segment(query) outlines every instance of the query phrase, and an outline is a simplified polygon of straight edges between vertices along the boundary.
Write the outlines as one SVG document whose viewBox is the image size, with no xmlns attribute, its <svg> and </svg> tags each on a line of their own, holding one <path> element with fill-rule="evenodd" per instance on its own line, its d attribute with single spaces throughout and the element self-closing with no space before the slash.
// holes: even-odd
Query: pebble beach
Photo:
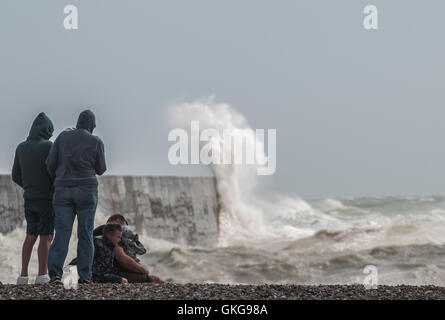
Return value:
<svg viewBox="0 0 445 320">
<path fill-rule="evenodd" d="M 317 286 L 295 285 L 276 285 L 272 284 L 258 285 L 193 284 L 180 284 L 168 283 L 166 284 L 129 284 L 125 285 L 107 284 L 83 284 L 74 289 L 67 290 L 61 285 L 48 284 L 42 285 L 0 285 L 0 300 L 426 300 L 445 300 L 445 288 L 434 286 L 380 286 L 376 289 L 367 290 L 363 285 L 323 285 Z"/>
</svg>

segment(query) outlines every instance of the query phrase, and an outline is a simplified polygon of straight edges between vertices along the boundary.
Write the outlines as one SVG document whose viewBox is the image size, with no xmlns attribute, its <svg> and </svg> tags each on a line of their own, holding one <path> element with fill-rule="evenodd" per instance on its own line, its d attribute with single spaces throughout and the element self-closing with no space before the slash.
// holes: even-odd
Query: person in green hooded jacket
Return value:
<svg viewBox="0 0 445 320">
<path fill-rule="evenodd" d="M 53 182 L 46 168 L 45 161 L 49 153 L 52 143 L 50 139 L 53 133 L 54 129 L 52 121 L 42 111 L 34 120 L 30 130 L 29 135 L 26 140 L 17 146 L 12 171 L 12 180 L 24 189 L 24 201 L 25 217 L 27 225 L 26 232 L 27 234 L 22 247 L 22 268 L 21 273 L 17 280 L 17 284 L 28 284 L 28 267 L 32 251 L 38 237 L 40 237 L 38 249 L 39 272 L 35 282 L 36 284 L 49 282 L 48 269 L 48 253 L 53 238 L 54 230 L 54 211 L 52 205 L 52 200 L 54 191 Z"/>
</svg>

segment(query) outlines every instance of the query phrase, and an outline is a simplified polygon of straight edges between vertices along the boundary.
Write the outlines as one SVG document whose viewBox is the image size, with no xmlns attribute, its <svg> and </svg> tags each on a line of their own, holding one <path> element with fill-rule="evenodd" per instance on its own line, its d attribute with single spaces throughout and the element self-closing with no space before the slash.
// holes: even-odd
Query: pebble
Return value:
<svg viewBox="0 0 445 320">
<path fill-rule="evenodd" d="M 445 288 L 434 286 L 380 286 L 376 289 L 367 290 L 361 285 L 321 285 L 317 286 L 297 285 L 278 285 L 274 284 L 256 285 L 195 284 L 177 284 L 173 283 L 161 284 L 140 284 L 117 285 L 113 284 L 80 284 L 77 290 L 73 289 L 67 290 L 61 285 L 50 284 L 38 285 L 22 285 L 0 284 L 0 300 L 63 300 L 67 299 L 82 300 L 150 300 L 154 299 L 169 300 L 224 300 L 228 299 L 243 300 L 275 299 L 282 300 L 401 300 L 414 299 L 418 300 L 433 299 L 445 300 Z"/>
</svg>

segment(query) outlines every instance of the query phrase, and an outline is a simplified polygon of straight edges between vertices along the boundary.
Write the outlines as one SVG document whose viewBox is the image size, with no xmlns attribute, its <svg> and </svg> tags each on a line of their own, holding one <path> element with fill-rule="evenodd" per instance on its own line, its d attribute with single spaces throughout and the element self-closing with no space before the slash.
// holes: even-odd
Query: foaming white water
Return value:
<svg viewBox="0 0 445 320">
<path fill-rule="evenodd" d="M 0 233 L 0 282 L 5 283 L 15 283 L 21 271 L 21 255 L 22 245 L 26 235 L 26 223 L 24 220 L 22 226 L 18 227 L 13 231 L 5 235 Z M 73 226 L 73 232 L 70 239 L 69 250 L 65 264 L 68 264 L 77 254 L 77 219 L 76 219 Z M 38 239 L 32 253 L 29 265 L 29 280 L 32 284 L 38 272 L 38 262 L 37 253 Z M 100 225 L 105 223 L 107 218 L 105 216 L 100 210 L 96 210 L 95 225 Z"/>
<path fill-rule="evenodd" d="M 233 133 L 248 136 L 244 143 L 245 153 L 255 149 L 257 164 L 234 164 L 235 151 L 230 142 L 214 137 L 210 137 L 209 141 L 200 141 L 199 150 L 210 143 L 213 151 L 220 155 L 225 155 L 227 159 L 232 159 L 231 164 L 219 164 L 211 163 L 209 166 L 216 178 L 218 194 L 221 206 L 220 213 L 220 245 L 227 245 L 229 240 L 275 238 L 289 237 L 297 238 L 313 234 L 312 230 L 289 225 L 269 224 L 270 220 L 276 217 L 294 216 L 300 212 L 313 212 L 311 206 L 301 199 L 282 196 L 277 196 L 274 202 L 266 200 L 257 194 L 258 181 L 257 170 L 259 164 L 265 163 L 264 142 L 258 138 L 245 117 L 226 103 L 216 103 L 214 96 L 205 99 L 177 104 L 170 109 L 169 118 L 173 126 L 188 130 L 191 137 L 191 121 L 199 121 L 200 132 L 209 129 L 216 130 L 222 138 L 225 130 L 229 130 Z"/>
<path fill-rule="evenodd" d="M 289 209 L 262 221 L 274 230 L 275 238 L 282 232 L 282 236 L 273 240 L 256 238 L 234 238 L 230 245 L 211 248 L 187 247 L 159 239 L 150 238 L 144 230 L 140 236 L 141 241 L 148 249 L 148 254 L 141 256 L 142 263 L 155 275 L 182 283 L 192 282 L 243 283 L 249 284 L 270 283 L 325 284 L 342 283 L 363 283 L 363 265 L 373 264 L 379 267 L 379 284 L 408 284 L 417 285 L 428 284 L 445 285 L 445 236 L 443 232 L 445 225 L 445 197 L 434 197 L 432 201 L 425 202 L 421 199 L 400 199 L 389 197 L 369 200 L 357 199 L 342 200 L 332 199 L 310 200 L 310 205 L 277 196 L 274 201 Z M 0 280 L 4 283 L 14 283 L 20 270 L 20 252 L 25 230 L 23 226 L 8 234 L 0 236 Z M 67 263 L 75 256 L 77 238 L 74 226 Z M 37 270 L 37 260 L 34 252 L 30 267 L 30 273 L 32 282 Z M 98 209 L 95 226 L 105 223 L 106 217 Z M 264 212 L 268 212 L 273 202 L 263 204 Z"/>
</svg>

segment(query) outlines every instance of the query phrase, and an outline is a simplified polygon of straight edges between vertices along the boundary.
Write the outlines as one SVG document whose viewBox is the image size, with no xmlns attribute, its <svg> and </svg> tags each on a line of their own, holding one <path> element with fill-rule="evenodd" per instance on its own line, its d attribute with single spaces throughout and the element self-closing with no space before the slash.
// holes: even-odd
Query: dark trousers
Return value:
<svg viewBox="0 0 445 320">
<path fill-rule="evenodd" d="M 68 252 L 69 242 L 75 217 L 77 214 L 78 224 L 78 228 L 77 232 L 78 238 L 77 255 L 78 259 L 77 266 L 78 273 L 81 280 L 91 280 L 92 264 L 94 256 L 93 231 L 94 221 L 98 198 L 98 189 L 97 185 L 84 185 L 86 186 L 62 187 L 56 187 L 53 199 L 53 206 L 55 213 L 55 237 L 49 252 L 48 263 L 49 275 L 52 277 L 57 276 L 62 277 L 63 273 L 63 266 Z"/>
</svg>

